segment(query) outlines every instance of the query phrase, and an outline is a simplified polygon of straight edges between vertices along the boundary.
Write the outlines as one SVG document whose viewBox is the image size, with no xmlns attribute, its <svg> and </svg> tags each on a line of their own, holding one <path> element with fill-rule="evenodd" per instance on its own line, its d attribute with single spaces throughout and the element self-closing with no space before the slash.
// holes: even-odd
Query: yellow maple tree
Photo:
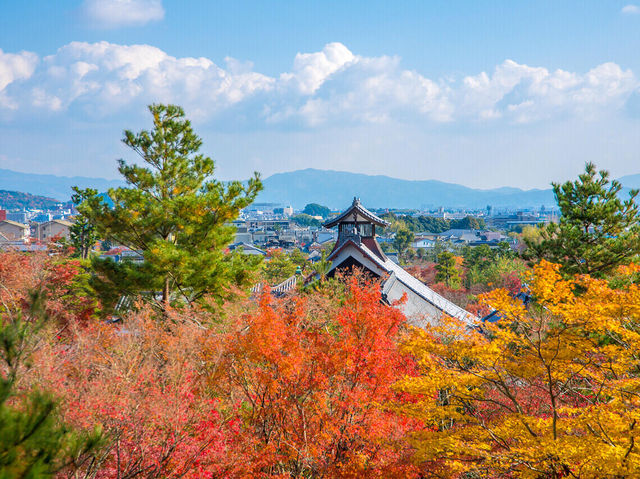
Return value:
<svg viewBox="0 0 640 479">
<path fill-rule="evenodd" d="M 631 280 L 639 268 L 631 266 L 620 269 L 620 278 L 628 278 L 623 287 L 611 288 L 606 281 L 581 275 L 566 281 L 558 272 L 559 266 L 543 261 L 533 269 L 528 282 L 534 300 L 528 307 L 504 290 L 494 290 L 482 299 L 501 313 L 499 320 L 471 327 L 450 318 L 424 330 L 414 329 L 404 347 L 418 362 L 417 375 L 405 378 L 395 386 L 401 391 L 415 395 L 417 401 L 397 406 L 402 413 L 423 420 L 425 428 L 411 437 L 418 459 L 432 475 L 439 477 L 640 477 L 640 323 L 640 286 Z"/>
</svg>

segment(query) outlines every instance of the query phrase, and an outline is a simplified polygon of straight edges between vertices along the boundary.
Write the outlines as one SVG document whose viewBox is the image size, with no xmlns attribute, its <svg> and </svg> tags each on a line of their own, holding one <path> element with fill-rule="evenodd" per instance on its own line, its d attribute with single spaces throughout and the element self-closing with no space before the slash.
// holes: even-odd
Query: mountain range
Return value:
<svg viewBox="0 0 640 479">
<path fill-rule="evenodd" d="M 433 180 L 405 180 L 379 175 L 375 176 L 355 173 L 310 169 L 275 174 L 263 179 L 264 189 L 257 198 L 257 202 L 290 205 L 299 210 L 309 203 L 319 203 L 334 209 L 342 209 L 351 203 L 354 196 L 359 197 L 364 205 L 371 208 L 432 208 L 441 206 L 452 208 L 483 208 L 488 205 L 499 208 L 507 207 L 514 208 L 537 207 L 554 207 L 555 201 L 551 188 L 526 190 L 510 187 L 490 189 L 479 189 Z M 124 185 L 123 181 L 83 177 L 66 177 L 15 172 L 11 170 L 0 169 L 0 189 L 18 191 L 55 198 L 62 201 L 68 201 L 72 193 L 70 186 L 91 187 L 101 191 Z M 619 180 L 626 188 L 640 188 L 640 174 L 624 176 Z"/>
<path fill-rule="evenodd" d="M 263 202 L 278 202 L 290 204 L 295 208 L 302 208 L 306 203 L 313 202 L 328 206 L 333 209 L 342 209 L 351 203 L 354 197 L 358 197 L 369 208 L 431 208 L 439 206 L 457 208 L 483 208 L 488 205 L 500 207 L 547 206 L 555 205 L 552 190 L 522 190 L 517 188 L 505 187 L 488 190 L 475 189 L 460 185 L 433 180 L 404 180 L 381 175 L 375 176 L 328 170 L 305 169 L 291 172 L 274 174 L 263 181 L 264 189 L 256 201 Z"/>
<path fill-rule="evenodd" d="M 109 180 L 102 178 L 96 178 L 76 176 L 71 177 L 42 174 L 23 173 L 5 169 L 0 169 L 0 190 L 5 190 L 16 191 L 53 198 L 64 202 L 69 201 L 73 193 L 71 187 L 76 186 L 83 188 L 94 188 L 100 191 L 105 191 L 113 187 L 124 186 L 124 182 L 119 180 Z"/>
</svg>

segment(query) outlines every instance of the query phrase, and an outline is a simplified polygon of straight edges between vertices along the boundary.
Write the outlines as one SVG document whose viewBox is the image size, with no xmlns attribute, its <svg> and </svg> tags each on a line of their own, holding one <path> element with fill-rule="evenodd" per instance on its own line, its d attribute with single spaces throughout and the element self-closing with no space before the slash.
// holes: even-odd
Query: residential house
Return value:
<svg viewBox="0 0 640 479">
<path fill-rule="evenodd" d="M 321 244 L 317 242 L 313 242 L 308 248 L 309 252 L 318 251 L 322 252 L 323 248 Z"/>
<path fill-rule="evenodd" d="M 437 241 L 437 235 L 430 234 L 428 235 L 416 235 L 412 244 L 411 243 L 411 247 L 415 249 L 421 248 L 425 248 L 425 249 L 434 247 Z"/>
<path fill-rule="evenodd" d="M 143 255 L 139 252 L 123 246 L 118 246 L 110 249 L 110 250 L 103 253 L 98 257 L 101 259 L 110 259 L 117 263 L 123 261 L 128 261 L 134 263 L 142 263 L 144 259 Z"/>
<path fill-rule="evenodd" d="M 2 220 L 0 223 L 0 242 L 27 242 L 29 238 L 30 229 L 28 225 L 10 220 Z"/>
<path fill-rule="evenodd" d="M 249 231 L 244 222 L 240 222 L 236 227 L 236 231 L 234 241 L 234 243 L 252 243 L 252 235 Z M 236 222 L 233 223 L 236 225 Z"/>
<path fill-rule="evenodd" d="M 266 256 L 267 252 L 247 243 L 239 242 L 229 245 L 228 248 L 230 251 L 234 251 L 241 248 L 242 253 L 247 255 Z"/>
<path fill-rule="evenodd" d="M 23 224 L 27 224 L 29 216 L 27 212 L 25 211 L 7 211 L 6 216 L 6 220 L 8 220 Z"/>
<path fill-rule="evenodd" d="M 50 241 L 55 238 L 63 238 L 69 241 L 70 237 L 70 229 L 73 224 L 69 221 L 56 219 L 39 224 L 37 228 L 37 239 L 42 242 Z"/>
<path fill-rule="evenodd" d="M 450 229 L 438 235 L 438 238 L 443 241 L 447 241 L 454 244 L 474 246 L 487 245 L 493 247 L 497 246 L 501 242 L 510 241 L 510 238 L 499 232 L 491 231 L 485 231 L 470 229 Z"/>
</svg>

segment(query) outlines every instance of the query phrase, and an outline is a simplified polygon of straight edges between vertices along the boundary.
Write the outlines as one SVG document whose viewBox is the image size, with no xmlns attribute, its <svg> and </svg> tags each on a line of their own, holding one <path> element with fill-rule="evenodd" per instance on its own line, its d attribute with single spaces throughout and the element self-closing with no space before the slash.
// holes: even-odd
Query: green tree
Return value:
<svg viewBox="0 0 640 479">
<path fill-rule="evenodd" d="M 495 251 L 496 258 L 516 258 L 517 254 L 511 247 L 509 243 L 505 241 L 499 242 Z"/>
<path fill-rule="evenodd" d="M 110 207 L 99 197 L 89 197 L 77 208 L 96 227 L 98 234 L 118 244 L 140 252 L 145 260 L 139 263 L 129 262 L 115 263 L 108 260 L 93 259 L 93 265 L 98 274 L 98 286 L 107 298 L 139 293 L 161 291 L 160 307 L 165 311 L 171 302 L 181 303 L 198 301 L 211 294 L 218 302 L 228 295 L 229 287 L 237 278 L 248 277 L 236 270 L 256 267 L 254 259 L 235 257 L 240 254 L 225 254 L 226 246 L 233 241 L 234 228 L 228 224 L 237 217 L 240 210 L 252 202 L 262 187 L 258 173 L 245 186 L 237 181 L 225 183 L 213 179 L 214 161 L 199 152 L 203 141 L 196 135 L 180 106 L 155 104 L 148 107 L 153 117 L 153 129 L 138 132 L 125 131 L 123 142 L 141 157 L 143 166 L 119 161 L 119 170 L 128 184 L 124 187 L 109 190 L 108 195 L 114 205 Z M 156 301 L 153 293 L 151 299 Z"/>
<path fill-rule="evenodd" d="M 483 229 L 486 227 L 485 222 L 483 218 L 474 217 L 470 216 L 465 216 L 467 217 L 457 220 L 452 220 L 450 223 L 450 227 L 453 229 Z"/>
<path fill-rule="evenodd" d="M 465 283 L 465 287 L 470 288 L 472 285 L 480 283 L 484 281 L 488 270 L 495 261 L 496 259 L 496 252 L 487 245 L 481 245 L 476 247 L 472 247 L 467 245 L 462 249 L 462 255 L 464 260 L 463 264 L 466 269 Z"/>
<path fill-rule="evenodd" d="M 456 258 L 454 254 L 447 251 L 445 251 L 439 254 L 436 266 L 436 281 L 442 282 L 447 286 L 455 289 L 459 288 L 461 280 L 460 279 L 460 273 L 456 265 Z"/>
<path fill-rule="evenodd" d="M 80 214 L 75 217 L 73 224 L 70 228 L 70 241 L 75 250 L 75 255 L 85 259 L 87 258 L 91 249 L 96 243 L 98 239 L 96 228 L 85 215 Z M 81 189 L 73 187 L 74 194 L 72 196 L 72 201 L 76 207 L 82 203 L 86 199 L 97 196 L 97 190 L 89 188 L 85 189 Z"/>
<path fill-rule="evenodd" d="M 535 226 L 529 225 L 525 225 L 522 229 L 520 236 L 521 240 L 526 244 L 537 244 L 542 241 L 542 236 L 541 234 L 542 228 Z"/>
<path fill-rule="evenodd" d="M 291 217 L 291 220 L 296 224 L 307 227 L 309 226 L 313 226 L 317 227 L 321 226 L 321 222 L 317 219 L 312 217 L 313 216 L 303 213 Z"/>
<path fill-rule="evenodd" d="M 380 243 L 380 248 L 381 246 L 382 251 L 386 253 L 393 252 L 394 248 L 392 243 L 386 241 Z"/>
<path fill-rule="evenodd" d="M 450 243 L 448 242 L 437 240 L 432 248 L 429 248 L 425 253 L 425 260 L 437 263 L 439 255 L 443 252 L 451 249 Z"/>
<path fill-rule="evenodd" d="M 409 230 L 404 228 L 397 231 L 395 237 L 393 241 L 393 246 L 397 249 L 399 258 L 403 257 L 404 253 L 414 240 L 414 234 Z"/>
<path fill-rule="evenodd" d="M 293 248 L 289 254 L 290 259 L 297 267 L 298 265 L 303 272 L 308 264 L 308 255 L 297 248 Z"/>
<path fill-rule="evenodd" d="M 567 275 L 580 274 L 588 274 L 595 277 L 604 277 L 611 273 L 618 265 L 627 263 L 637 257 L 640 252 L 640 216 L 638 206 L 635 202 L 639 190 L 632 190 L 626 200 L 619 199 L 622 186 L 618 181 L 610 181 L 608 172 L 603 170 L 598 173 L 594 164 L 587 162 L 585 170 L 576 181 L 569 181 L 561 185 L 553 183 L 554 194 L 562 215 L 559 224 L 551 223 L 541 230 L 542 241 L 536 242 L 525 237 L 527 248 L 525 257 L 532 260 L 545 259 L 552 262 L 561 264 L 563 273 Z"/>
<path fill-rule="evenodd" d="M 324 248 L 321 252 L 321 257 L 314 265 L 314 271 L 318 274 L 318 278 L 322 283 L 325 279 L 330 270 L 332 262 L 327 259 L 329 255 L 328 251 Z"/>
<path fill-rule="evenodd" d="M 266 281 L 272 286 L 274 286 L 289 278 L 295 273 L 297 265 L 292 260 L 285 252 L 279 249 L 274 249 L 269 252 L 269 257 L 267 261 L 264 265 L 264 273 Z"/>
<path fill-rule="evenodd" d="M 316 203 L 312 203 L 306 205 L 302 212 L 303 213 L 312 216 L 320 216 L 326 219 L 330 215 L 331 211 L 328 207 Z"/>
</svg>

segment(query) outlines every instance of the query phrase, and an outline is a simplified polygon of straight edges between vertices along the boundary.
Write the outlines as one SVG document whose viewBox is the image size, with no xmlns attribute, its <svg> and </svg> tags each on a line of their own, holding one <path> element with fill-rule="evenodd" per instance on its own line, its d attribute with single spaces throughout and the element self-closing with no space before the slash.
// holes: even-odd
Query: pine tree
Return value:
<svg viewBox="0 0 640 479">
<path fill-rule="evenodd" d="M 397 249 L 399 258 L 400 260 L 403 256 L 405 251 L 409 248 L 411 244 L 414 240 L 414 234 L 409 230 L 405 228 L 400 228 L 396 233 L 393 243 L 394 247 Z"/>
<path fill-rule="evenodd" d="M 537 242 L 524 238 L 528 248 L 524 256 L 531 260 L 544 259 L 562 265 L 562 272 L 567 275 L 578 274 L 587 274 L 597 277 L 604 277 L 620 265 L 628 263 L 640 253 L 640 212 L 635 200 L 639 190 L 632 190 L 626 200 L 619 199 L 622 186 L 618 181 L 609 181 L 609 173 L 603 170 L 597 174 L 595 164 L 587 163 L 585 171 L 576 181 L 553 185 L 554 194 L 562 215 L 559 224 L 551 223 L 541 230 L 542 240 Z"/>
<path fill-rule="evenodd" d="M 75 248 L 75 255 L 85 259 L 87 258 L 91 249 L 96 243 L 98 239 L 95 226 L 91 224 L 89 220 L 86 216 L 80 214 L 76 216 L 73 224 L 70 228 L 70 238 L 72 246 Z M 74 195 L 72 195 L 72 202 L 77 206 L 87 198 L 93 197 L 97 195 L 97 190 L 89 188 L 82 190 L 74 186 Z"/>
<path fill-rule="evenodd" d="M 93 265 L 100 279 L 96 287 L 111 301 L 122 295 L 161 291 L 161 308 L 165 311 L 171 302 L 190 303 L 211 295 L 218 301 L 223 300 L 233 282 L 248 280 L 246 272 L 257 267 L 256 258 L 225 253 L 226 246 L 233 241 L 234 229 L 229 223 L 237 218 L 240 210 L 252 202 L 262 187 L 258 173 L 244 185 L 238 181 L 224 183 L 213 179 L 214 161 L 199 152 L 202 143 L 179 106 L 155 104 L 148 107 L 153 117 L 153 129 L 138 132 L 125 131 L 123 142 L 141 157 L 144 167 L 119 160 L 119 170 L 128 186 L 109 190 L 108 194 L 113 203 L 112 209 L 98 197 L 90 197 L 77 208 L 96 227 L 99 234 L 114 243 L 125 246 L 143 255 L 144 261 L 138 263 L 93 259 Z"/>
<path fill-rule="evenodd" d="M 452 252 L 444 251 L 438 257 L 436 268 L 437 273 L 435 277 L 436 281 L 442 282 L 447 286 L 454 289 L 460 287 L 460 274 L 456 266 L 456 257 Z"/>
</svg>

